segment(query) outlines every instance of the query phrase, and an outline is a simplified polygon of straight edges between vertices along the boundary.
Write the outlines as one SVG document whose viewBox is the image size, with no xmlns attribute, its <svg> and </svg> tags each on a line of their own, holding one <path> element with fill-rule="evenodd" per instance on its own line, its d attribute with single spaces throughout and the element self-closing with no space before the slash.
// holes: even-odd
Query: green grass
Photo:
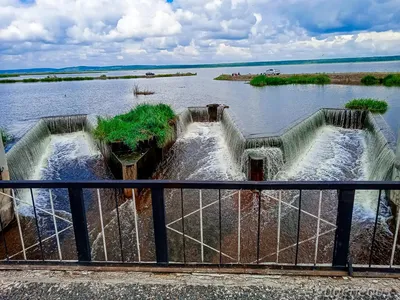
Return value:
<svg viewBox="0 0 400 300">
<path fill-rule="evenodd" d="M 14 77 L 18 77 L 21 75 L 15 74 L 0 74 L 0 78 Z"/>
<path fill-rule="evenodd" d="M 380 83 L 380 80 L 374 76 L 370 75 L 368 75 L 366 76 L 361 79 L 361 83 L 365 85 L 375 85 Z"/>
<path fill-rule="evenodd" d="M 384 77 L 382 81 L 383 85 L 388 86 L 400 86 L 400 74 L 390 74 L 385 77 Z"/>
<path fill-rule="evenodd" d="M 326 75 L 320 74 L 318 75 L 295 75 L 288 77 L 269 76 L 261 75 L 255 77 L 249 82 L 253 86 L 257 86 L 259 87 L 269 85 L 277 85 L 300 84 L 330 84 L 330 78 Z"/>
<path fill-rule="evenodd" d="M 94 131 L 94 135 L 97 139 L 112 143 L 122 142 L 133 151 L 135 151 L 141 143 L 155 140 L 158 147 L 163 147 L 173 138 L 174 132 L 174 128 L 171 124 L 171 121 L 175 118 L 175 114 L 169 105 L 161 104 L 156 105 L 144 104 L 140 104 L 126 114 L 118 115 L 112 118 L 98 118 L 98 123 L 97 127 Z"/>
<path fill-rule="evenodd" d="M 219 77 L 214 78 L 214 80 L 231 80 L 232 78 L 232 76 L 231 75 L 223 74 L 221 75 L 217 76 Z"/>
<path fill-rule="evenodd" d="M 355 109 L 368 110 L 374 113 L 383 113 L 387 111 L 388 107 L 388 105 L 386 101 L 369 98 L 362 98 L 360 99 L 354 99 L 348 102 L 345 106 L 346 108 L 351 109 Z"/>
<path fill-rule="evenodd" d="M 5 145 L 12 141 L 13 140 L 13 136 L 9 134 L 2 128 L 0 128 L 0 134 L 3 144 L 4 145 Z"/>
<path fill-rule="evenodd" d="M 96 77 L 81 76 L 77 77 L 54 77 L 50 76 L 43 78 L 38 78 L 16 79 L 0 79 L 0 83 L 26 83 L 49 82 L 73 81 L 103 80 L 122 79 L 154 78 L 174 77 L 191 76 L 196 76 L 198 73 L 177 73 L 173 74 L 158 74 L 153 76 L 139 75 L 110 76 L 103 75 Z"/>
</svg>

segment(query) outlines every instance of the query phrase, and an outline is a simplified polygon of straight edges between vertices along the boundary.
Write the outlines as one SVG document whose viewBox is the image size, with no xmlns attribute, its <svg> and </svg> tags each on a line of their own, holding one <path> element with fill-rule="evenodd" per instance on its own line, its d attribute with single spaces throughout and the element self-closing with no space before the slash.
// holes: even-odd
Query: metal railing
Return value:
<svg viewBox="0 0 400 300">
<path fill-rule="evenodd" d="M 400 183 L 394 182 L 211 182 L 139 180 L 135 181 L 89 181 L 85 182 L 53 181 L 0 181 L 0 195 L 7 196 L 13 201 L 18 232 L 20 242 L 15 253 L 10 253 L 10 246 L 1 220 L 1 242 L 4 247 L 2 263 L 41 263 L 120 264 L 124 265 L 141 264 L 160 266 L 198 266 L 211 265 L 227 267 L 243 266 L 248 267 L 329 269 L 342 270 L 352 269 L 352 231 L 355 196 L 356 191 L 377 191 L 376 212 L 372 222 L 372 232 L 366 264 L 354 265 L 354 269 L 396 272 L 400 271 L 395 261 L 399 224 L 398 209 L 392 232 L 390 254 L 380 262 L 373 261 L 373 254 L 377 252 L 376 238 L 382 196 L 392 190 L 400 190 Z M 84 194 L 85 190 L 93 190 L 95 207 L 99 223 L 98 235 L 103 255 L 102 259 L 94 259 L 87 214 L 89 209 Z M 36 233 L 35 239 L 30 238 L 31 245 L 26 244 L 27 227 L 20 222 L 25 218 L 19 212 L 21 203 L 28 203 L 16 192 L 28 189 L 34 214 L 30 218 Z M 148 206 L 149 214 L 141 216 L 142 220 L 152 221 L 152 226 L 141 226 L 147 238 L 140 238 L 138 203 L 135 189 L 151 191 L 151 202 Z M 105 232 L 113 221 L 105 222 L 103 205 L 112 206 L 112 213 L 115 218 L 115 230 L 118 241 L 119 259 L 110 259 L 113 254 Z M 66 190 L 70 212 L 62 215 L 55 210 L 52 190 Z M 119 197 L 127 189 L 132 190 L 133 209 L 128 222 L 122 219 L 121 214 L 126 214 L 125 208 L 121 209 Z M 33 190 L 48 190 L 50 209 L 37 206 Z M 322 217 L 324 192 L 331 192 L 329 200 L 336 199 L 335 209 L 325 213 L 330 219 Z M 74 241 L 76 259 L 66 259 L 61 251 L 62 245 Z M 42 219 L 45 215 L 51 217 L 55 229 L 46 238 L 43 234 Z M 322 242 L 325 248 L 331 248 L 331 258 L 321 260 L 319 250 Z M 100 190 L 115 190 L 114 196 L 101 199 Z M 134 248 L 134 259 L 128 259 L 124 253 L 127 248 Z M 154 251 L 154 260 L 144 260 L 145 252 Z M 273 221 L 266 222 L 266 213 L 274 211 Z M 171 241 L 168 234 L 181 237 L 181 242 Z M 135 229 L 126 234 L 122 228 L 127 224 Z M 290 237 L 282 231 L 283 226 L 291 228 Z M 170 252 L 179 253 L 180 259 L 171 259 Z M 168 220 L 167 210 L 173 212 L 175 220 Z M 189 209 L 184 208 L 190 201 L 197 204 Z M 196 222 L 188 223 L 190 216 L 196 216 Z M 50 251 L 52 259 L 46 259 L 45 251 Z M 176 191 L 172 196 L 166 196 L 166 191 Z M 53 247 L 47 245 L 54 239 L 57 245 Z M 73 230 L 69 236 L 60 237 L 69 230 Z M 191 197 L 184 199 L 184 194 L 191 191 Z M 332 241 L 325 242 L 327 235 L 332 235 Z M 191 233 L 195 225 L 199 235 Z M 266 252 L 266 248 L 275 249 L 272 254 Z M 194 252 L 200 259 L 190 259 Z M 129 242 L 135 243 L 133 247 L 123 245 Z M 166 197 L 171 208 L 166 209 Z M 249 238 L 251 234 L 255 236 L 252 243 Z M 306 250 L 299 250 L 312 242 Z M 36 252 L 32 259 L 29 251 Z M 229 236 L 224 236 L 224 230 L 229 232 Z M 60 230 L 60 222 L 66 223 Z M 244 203 L 244 197 L 251 199 Z M 302 255 L 311 257 L 305 260 Z M 304 231 L 303 227 L 311 228 Z M 234 216 L 232 206 L 236 211 Z"/>
</svg>

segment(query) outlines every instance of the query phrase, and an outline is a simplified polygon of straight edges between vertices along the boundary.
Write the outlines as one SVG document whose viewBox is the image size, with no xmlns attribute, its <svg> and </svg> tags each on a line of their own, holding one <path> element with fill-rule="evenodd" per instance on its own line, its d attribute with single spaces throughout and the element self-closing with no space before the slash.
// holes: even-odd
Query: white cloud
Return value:
<svg viewBox="0 0 400 300">
<path fill-rule="evenodd" d="M 230 61 L 296 59 L 327 57 L 386 55 L 397 55 L 400 44 L 400 7 L 397 0 L 355 0 L 350 3 L 346 0 L 331 1 L 311 0 L 292 0 L 284 1 L 260 0 L 175 0 L 171 3 L 161 0 L 38 0 L 26 4 L 16 0 L 0 0 L 0 69 L 13 68 L 78 65 L 76 64 L 119 64 L 123 58 L 124 64 L 162 63 L 182 63 L 220 61 Z"/>
</svg>

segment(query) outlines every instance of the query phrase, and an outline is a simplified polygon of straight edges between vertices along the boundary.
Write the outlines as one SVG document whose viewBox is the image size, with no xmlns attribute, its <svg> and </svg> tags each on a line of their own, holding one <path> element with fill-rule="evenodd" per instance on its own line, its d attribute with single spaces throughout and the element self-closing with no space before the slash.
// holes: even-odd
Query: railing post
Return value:
<svg viewBox="0 0 400 300">
<path fill-rule="evenodd" d="M 158 264 L 168 264 L 169 260 L 168 259 L 168 244 L 167 240 L 166 219 L 164 195 L 164 189 L 160 188 L 155 188 L 151 190 L 152 198 L 152 204 L 153 214 L 154 230 L 156 253 L 156 259 Z"/>
<path fill-rule="evenodd" d="M 340 190 L 339 193 L 338 205 L 337 218 L 336 224 L 337 226 L 336 230 L 332 265 L 335 267 L 342 267 L 347 265 L 348 259 L 350 239 L 352 220 L 353 209 L 355 193 L 355 190 Z"/>
<path fill-rule="evenodd" d="M 88 232 L 84 201 L 82 188 L 68 188 L 69 196 L 73 225 L 78 257 L 78 262 L 87 262 L 91 261 L 91 253 L 89 237 Z"/>
</svg>

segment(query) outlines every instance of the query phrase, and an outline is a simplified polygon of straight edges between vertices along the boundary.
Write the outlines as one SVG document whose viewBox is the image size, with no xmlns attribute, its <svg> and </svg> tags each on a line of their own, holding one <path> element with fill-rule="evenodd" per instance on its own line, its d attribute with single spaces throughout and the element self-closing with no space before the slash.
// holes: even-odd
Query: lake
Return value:
<svg viewBox="0 0 400 300">
<path fill-rule="evenodd" d="M 168 70 L 155 70 L 154 73 L 197 72 L 197 77 L 187 77 L 94 81 L 0 84 L 1 115 L 0 126 L 5 127 L 18 137 L 22 134 L 39 118 L 44 116 L 74 114 L 114 115 L 128 110 L 135 105 L 142 102 L 155 103 L 161 102 L 170 104 L 178 111 L 189 106 L 201 106 L 212 103 L 219 103 L 229 105 L 229 110 L 237 124 L 246 135 L 255 134 L 278 134 L 290 125 L 322 107 L 340 108 L 350 99 L 362 97 L 380 98 L 388 101 L 390 108 L 383 116 L 396 136 L 400 125 L 400 87 L 328 85 L 324 86 L 310 85 L 292 85 L 255 88 L 243 82 L 234 82 L 214 81 L 213 78 L 223 73 L 260 73 L 265 71 L 268 67 L 237 67 L 227 68 Z M 395 62 L 316 64 L 288 65 L 278 67 L 282 73 L 347 72 L 400 72 L 400 61 Z M 134 84 L 139 84 L 141 88 L 146 88 L 154 91 L 155 95 L 134 97 L 132 90 Z M 147 71 L 117 71 L 86 75 L 86 76 L 143 74 Z M 71 74 L 63 76 L 76 76 Z"/>
</svg>

